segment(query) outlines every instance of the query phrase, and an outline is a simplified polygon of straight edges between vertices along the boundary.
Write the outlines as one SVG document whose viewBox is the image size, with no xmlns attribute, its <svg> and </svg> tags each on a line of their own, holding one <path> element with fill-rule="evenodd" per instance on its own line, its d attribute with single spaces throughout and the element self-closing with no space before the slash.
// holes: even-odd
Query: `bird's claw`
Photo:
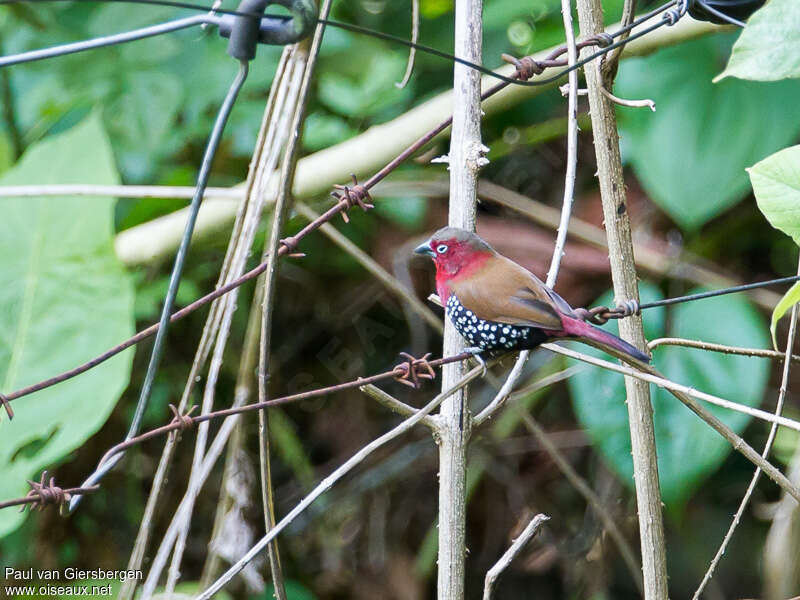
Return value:
<svg viewBox="0 0 800 600">
<path fill-rule="evenodd" d="M 485 360 L 480 356 L 483 351 L 485 351 L 481 348 L 476 346 L 474 347 L 465 348 L 465 352 L 470 353 L 474 359 L 481 367 L 481 377 L 485 377 L 487 373 L 487 366 Z"/>
</svg>

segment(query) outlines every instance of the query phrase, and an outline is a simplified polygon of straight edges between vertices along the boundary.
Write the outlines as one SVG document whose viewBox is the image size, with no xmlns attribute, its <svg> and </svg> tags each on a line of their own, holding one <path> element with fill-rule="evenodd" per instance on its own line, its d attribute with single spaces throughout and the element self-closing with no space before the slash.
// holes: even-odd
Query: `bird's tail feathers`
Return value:
<svg viewBox="0 0 800 600">
<path fill-rule="evenodd" d="M 632 345 L 613 334 L 593 326 L 583 320 L 566 317 L 562 317 L 565 332 L 571 337 L 577 338 L 581 341 L 597 348 L 620 359 L 622 354 L 629 358 L 648 364 L 650 363 L 650 357 Z"/>
</svg>

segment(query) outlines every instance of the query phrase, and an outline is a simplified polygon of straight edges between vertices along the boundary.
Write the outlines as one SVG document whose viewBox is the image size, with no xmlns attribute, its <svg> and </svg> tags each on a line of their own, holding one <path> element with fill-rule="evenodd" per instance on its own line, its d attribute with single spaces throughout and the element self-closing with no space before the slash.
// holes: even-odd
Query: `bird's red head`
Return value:
<svg viewBox="0 0 800 600">
<path fill-rule="evenodd" d="M 447 299 L 447 294 L 443 294 L 442 285 L 453 279 L 469 276 L 495 253 L 491 247 L 474 233 L 463 229 L 452 227 L 445 227 L 433 234 L 427 241 L 416 248 L 414 252 L 430 256 L 434 261 L 436 268 L 437 289 L 443 301 Z"/>
</svg>

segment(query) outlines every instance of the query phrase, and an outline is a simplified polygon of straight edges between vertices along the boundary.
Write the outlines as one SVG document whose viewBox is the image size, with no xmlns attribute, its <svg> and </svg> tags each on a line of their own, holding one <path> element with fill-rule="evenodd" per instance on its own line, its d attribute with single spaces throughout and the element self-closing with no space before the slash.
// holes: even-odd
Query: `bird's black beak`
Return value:
<svg viewBox="0 0 800 600">
<path fill-rule="evenodd" d="M 414 249 L 414 254 L 426 255 L 431 257 L 435 257 L 435 253 L 431 247 L 430 240 L 428 240 Z"/>
</svg>

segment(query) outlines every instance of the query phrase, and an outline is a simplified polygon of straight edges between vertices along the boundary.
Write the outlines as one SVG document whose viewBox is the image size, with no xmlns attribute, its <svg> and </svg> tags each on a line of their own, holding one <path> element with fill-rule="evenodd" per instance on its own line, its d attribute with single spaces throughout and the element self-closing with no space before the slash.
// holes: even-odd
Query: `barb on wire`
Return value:
<svg viewBox="0 0 800 600">
<path fill-rule="evenodd" d="M 341 212 L 341 215 L 345 223 L 349 223 L 349 218 L 346 212 L 351 208 L 357 206 L 365 211 L 374 208 L 374 204 L 372 203 L 372 199 L 366 186 L 359 184 L 355 174 L 351 174 L 352 182 L 352 186 L 342 185 L 335 184 L 333 187 L 338 191 L 330 193 L 339 203 L 344 202 L 345 206 Z"/>
<path fill-rule="evenodd" d="M 432 353 L 427 353 L 418 359 L 405 352 L 399 354 L 406 360 L 393 368 L 396 374 L 393 378 L 398 382 L 418 390 L 421 386 L 421 379 L 431 380 L 435 379 L 435 372 L 428 360 Z"/>
<path fill-rule="evenodd" d="M 24 497 L 0 502 L 0 509 L 16 506 L 21 506 L 23 512 L 27 507 L 32 511 L 38 508 L 39 512 L 49 505 L 56 505 L 63 508 L 73 495 L 91 493 L 97 490 L 98 486 L 71 488 L 62 488 L 55 485 L 55 478 L 51 477 L 47 482 L 47 470 L 42 472 L 39 482 L 30 480 L 26 481 L 32 489 Z"/>
</svg>

